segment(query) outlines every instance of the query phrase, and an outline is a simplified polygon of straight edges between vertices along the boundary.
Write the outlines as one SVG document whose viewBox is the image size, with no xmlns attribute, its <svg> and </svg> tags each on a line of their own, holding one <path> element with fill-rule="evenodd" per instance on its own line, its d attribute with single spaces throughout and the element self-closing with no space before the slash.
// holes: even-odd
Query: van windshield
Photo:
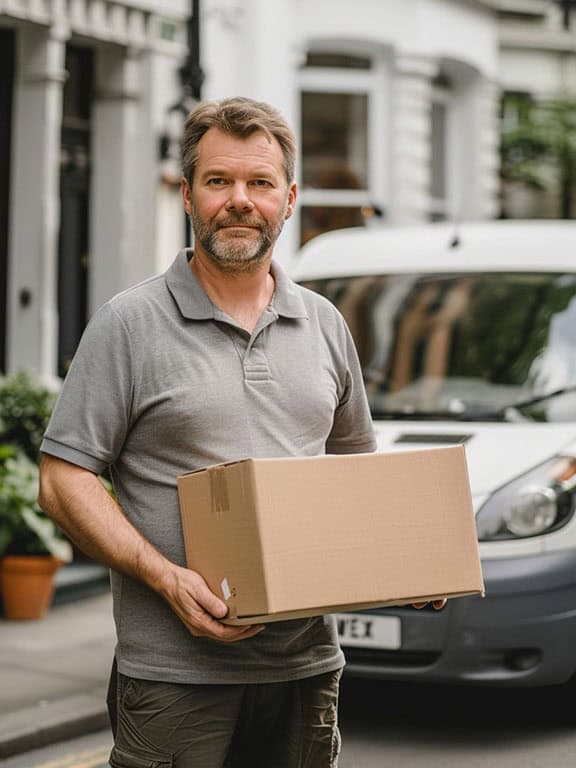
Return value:
<svg viewBox="0 0 576 768">
<path fill-rule="evenodd" d="M 576 421 L 576 274 L 542 273 L 490 273 L 437 274 L 429 273 L 343 277 L 302 281 L 303 285 L 325 296 L 337 306 L 347 321 L 357 346 L 373 418 L 419 418 L 558 421 Z M 565 388 L 566 392 L 522 406 L 513 405 Z"/>
</svg>

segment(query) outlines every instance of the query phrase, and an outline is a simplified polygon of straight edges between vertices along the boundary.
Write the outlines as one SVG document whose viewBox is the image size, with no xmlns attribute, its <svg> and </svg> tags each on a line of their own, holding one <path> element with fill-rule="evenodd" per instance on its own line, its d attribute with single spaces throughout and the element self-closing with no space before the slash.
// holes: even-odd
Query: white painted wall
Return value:
<svg viewBox="0 0 576 768">
<path fill-rule="evenodd" d="M 298 51 L 294 41 L 294 17 L 292 0 L 246 0 L 242 2 L 219 0 L 204 0 L 202 7 L 201 39 L 202 63 L 206 78 L 203 88 L 203 99 L 217 99 L 240 95 L 269 102 L 282 112 L 291 125 L 296 127 L 297 115 L 296 71 Z M 275 249 L 275 255 L 281 261 L 287 259 L 296 247 L 297 237 L 295 219 L 286 222 L 283 233 Z"/>
<path fill-rule="evenodd" d="M 569 90 L 576 95 L 576 41 L 572 54 L 527 48 L 521 46 L 504 48 L 500 53 L 499 60 L 500 82 L 505 90 L 530 92 L 539 98 L 565 90 Z"/>
<path fill-rule="evenodd" d="M 330 0 L 295 0 L 293 4 L 295 21 L 293 32 L 297 40 L 306 41 L 317 39 L 354 40 L 383 45 L 391 45 L 396 49 L 414 55 L 437 57 L 452 57 L 466 62 L 491 76 L 496 75 L 497 59 L 497 41 L 494 17 L 486 8 L 457 0 L 357 0 L 351 5 L 347 3 L 335 3 Z"/>
</svg>

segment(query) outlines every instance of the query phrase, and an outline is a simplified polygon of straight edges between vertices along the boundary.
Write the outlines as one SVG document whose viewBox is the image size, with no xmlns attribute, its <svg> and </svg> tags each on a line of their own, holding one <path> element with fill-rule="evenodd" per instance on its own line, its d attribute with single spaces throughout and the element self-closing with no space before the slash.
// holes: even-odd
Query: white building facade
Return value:
<svg viewBox="0 0 576 768">
<path fill-rule="evenodd" d="M 116 292 L 158 270 L 158 242 L 181 248 L 184 229 L 180 215 L 165 211 L 165 196 L 174 197 L 174 187 L 159 156 L 159 137 L 164 130 L 167 111 L 180 95 L 178 69 L 187 52 L 186 21 L 190 11 L 186 0 L 119 3 L 103 0 L 0 0 L 0 94 L 2 173 L 0 177 L 0 221 L 1 351 L 0 370 L 31 370 L 49 379 L 64 373 L 84 325 L 95 308 Z"/>
<path fill-rule="evenodd" d="M 349 225 L 388 226 L 439 219 L 487 219 L 499 214 L 498 150 L 500 93 L 527 72 L 522 36 L 511 42 L 509 32 L 536 17 L 543 26 L 558 23 L 556 3 L 531 0 L 401 0 L 202 0 L 196 3 L 204 99 L 244 95 L 271 102 L 282 110 L 294 127 L 300 144 L 298 214 L 288 222 L 276 254 L 288 260 L 300 245 L 322 230 Z M 179 198 L 177 158 L 159 149 L 162 133 L 178 137 L 183 116 L 172 107 L 182 96 L 178 70 L 186 56 L 191 0 L 0 0 L 1 96 L 12 118 L 0 128 L 10 140 L 3 162 L 9 179 L 0 195 L 0 239 L 0 287 L 6 298 L 0 323 L 0 368 L 8 372 L 28 368 L 46 377 L 63 376 L 80 330 L 94 309 L 119 290 L 166 267 L 185 242 L 185 225 Z M 545 47 L 546 62 L 558 51 Z M 572 32 L 558 32 L 565 45 Z M 554 88 L 553 76 L 543 87 Z"/>
</svg>

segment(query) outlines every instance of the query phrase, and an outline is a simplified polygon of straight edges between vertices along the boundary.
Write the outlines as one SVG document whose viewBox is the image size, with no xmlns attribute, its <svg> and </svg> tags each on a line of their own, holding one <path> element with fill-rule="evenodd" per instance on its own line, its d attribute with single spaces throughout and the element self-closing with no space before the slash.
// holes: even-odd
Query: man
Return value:
<svg viewBox="0 0 576 768">
<path fill-rule="evenodd" d="M 43 442 L 39 501 L 43 508 L 88 555 L 110 567 L 117 637 L 116 660 L 118 668 L 112 768 L 151 765 L 187 768 L 258 767 L 322 768 L 336 765 L 339 749 L 337 718 L 338 679 L 344 662 L 331 616 L 245 627 L 225 625 L 226 603 L 210 591 L 200 575 L 186 568 L 177 494 L 177 475 L 210 464 L 247 457 L 310 455 L 374 451 L 375 443 L 356 352 L 343 319 L 328 301 L 293 284 L 272 259 L 274 245 L 296 202 L 294 135 L 280 114 L 269 105 L 242 98 L 200 104 L 188 117 L 184 132 L 182 197 L 194 231 L 194 251 L 182 251 L 166 272 L 112 298 L 91 319 L 68 373 Z M 97 477 L 109 468 L 116 496 L 109 496 Z"/>
</svg>

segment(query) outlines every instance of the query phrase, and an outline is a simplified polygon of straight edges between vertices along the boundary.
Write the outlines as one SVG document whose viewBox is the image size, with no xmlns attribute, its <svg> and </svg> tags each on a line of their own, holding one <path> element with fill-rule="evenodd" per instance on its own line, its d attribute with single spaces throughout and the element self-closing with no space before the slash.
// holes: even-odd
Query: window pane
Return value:
<svg viewBox="0 0 576 768">
<path fill-rule="evenodd" d="M 317 67 L 332 68 L 361 69 L 366 70 L 371 69 L 372 63 L 370 58 L 337 53 L 323 52 L 308 52 L 304 67 Z"/>
<path fill-rule="evenodd" d="M 317 93 L 307 92 L 302 94 L 303 178 L 303 186 L 325 189 L 366 189 L 368 185 L 367 172 L 367 94 Z"/>
<path fill-rule="evenodd" d="M 441 103 L 432 103 L 431 124 L 432 155 L 431 160 L 431 194 L 434 199 L 445 199 L 446 195 L 446 106 Z"/>
<path fill-rule="evenodd" d="M 301 206 L 301 245 L 317 235 L 327 231 L 343 228 L 362 226 L 366 223 L 362 207 L 324 206 Z"/>
</svg>

